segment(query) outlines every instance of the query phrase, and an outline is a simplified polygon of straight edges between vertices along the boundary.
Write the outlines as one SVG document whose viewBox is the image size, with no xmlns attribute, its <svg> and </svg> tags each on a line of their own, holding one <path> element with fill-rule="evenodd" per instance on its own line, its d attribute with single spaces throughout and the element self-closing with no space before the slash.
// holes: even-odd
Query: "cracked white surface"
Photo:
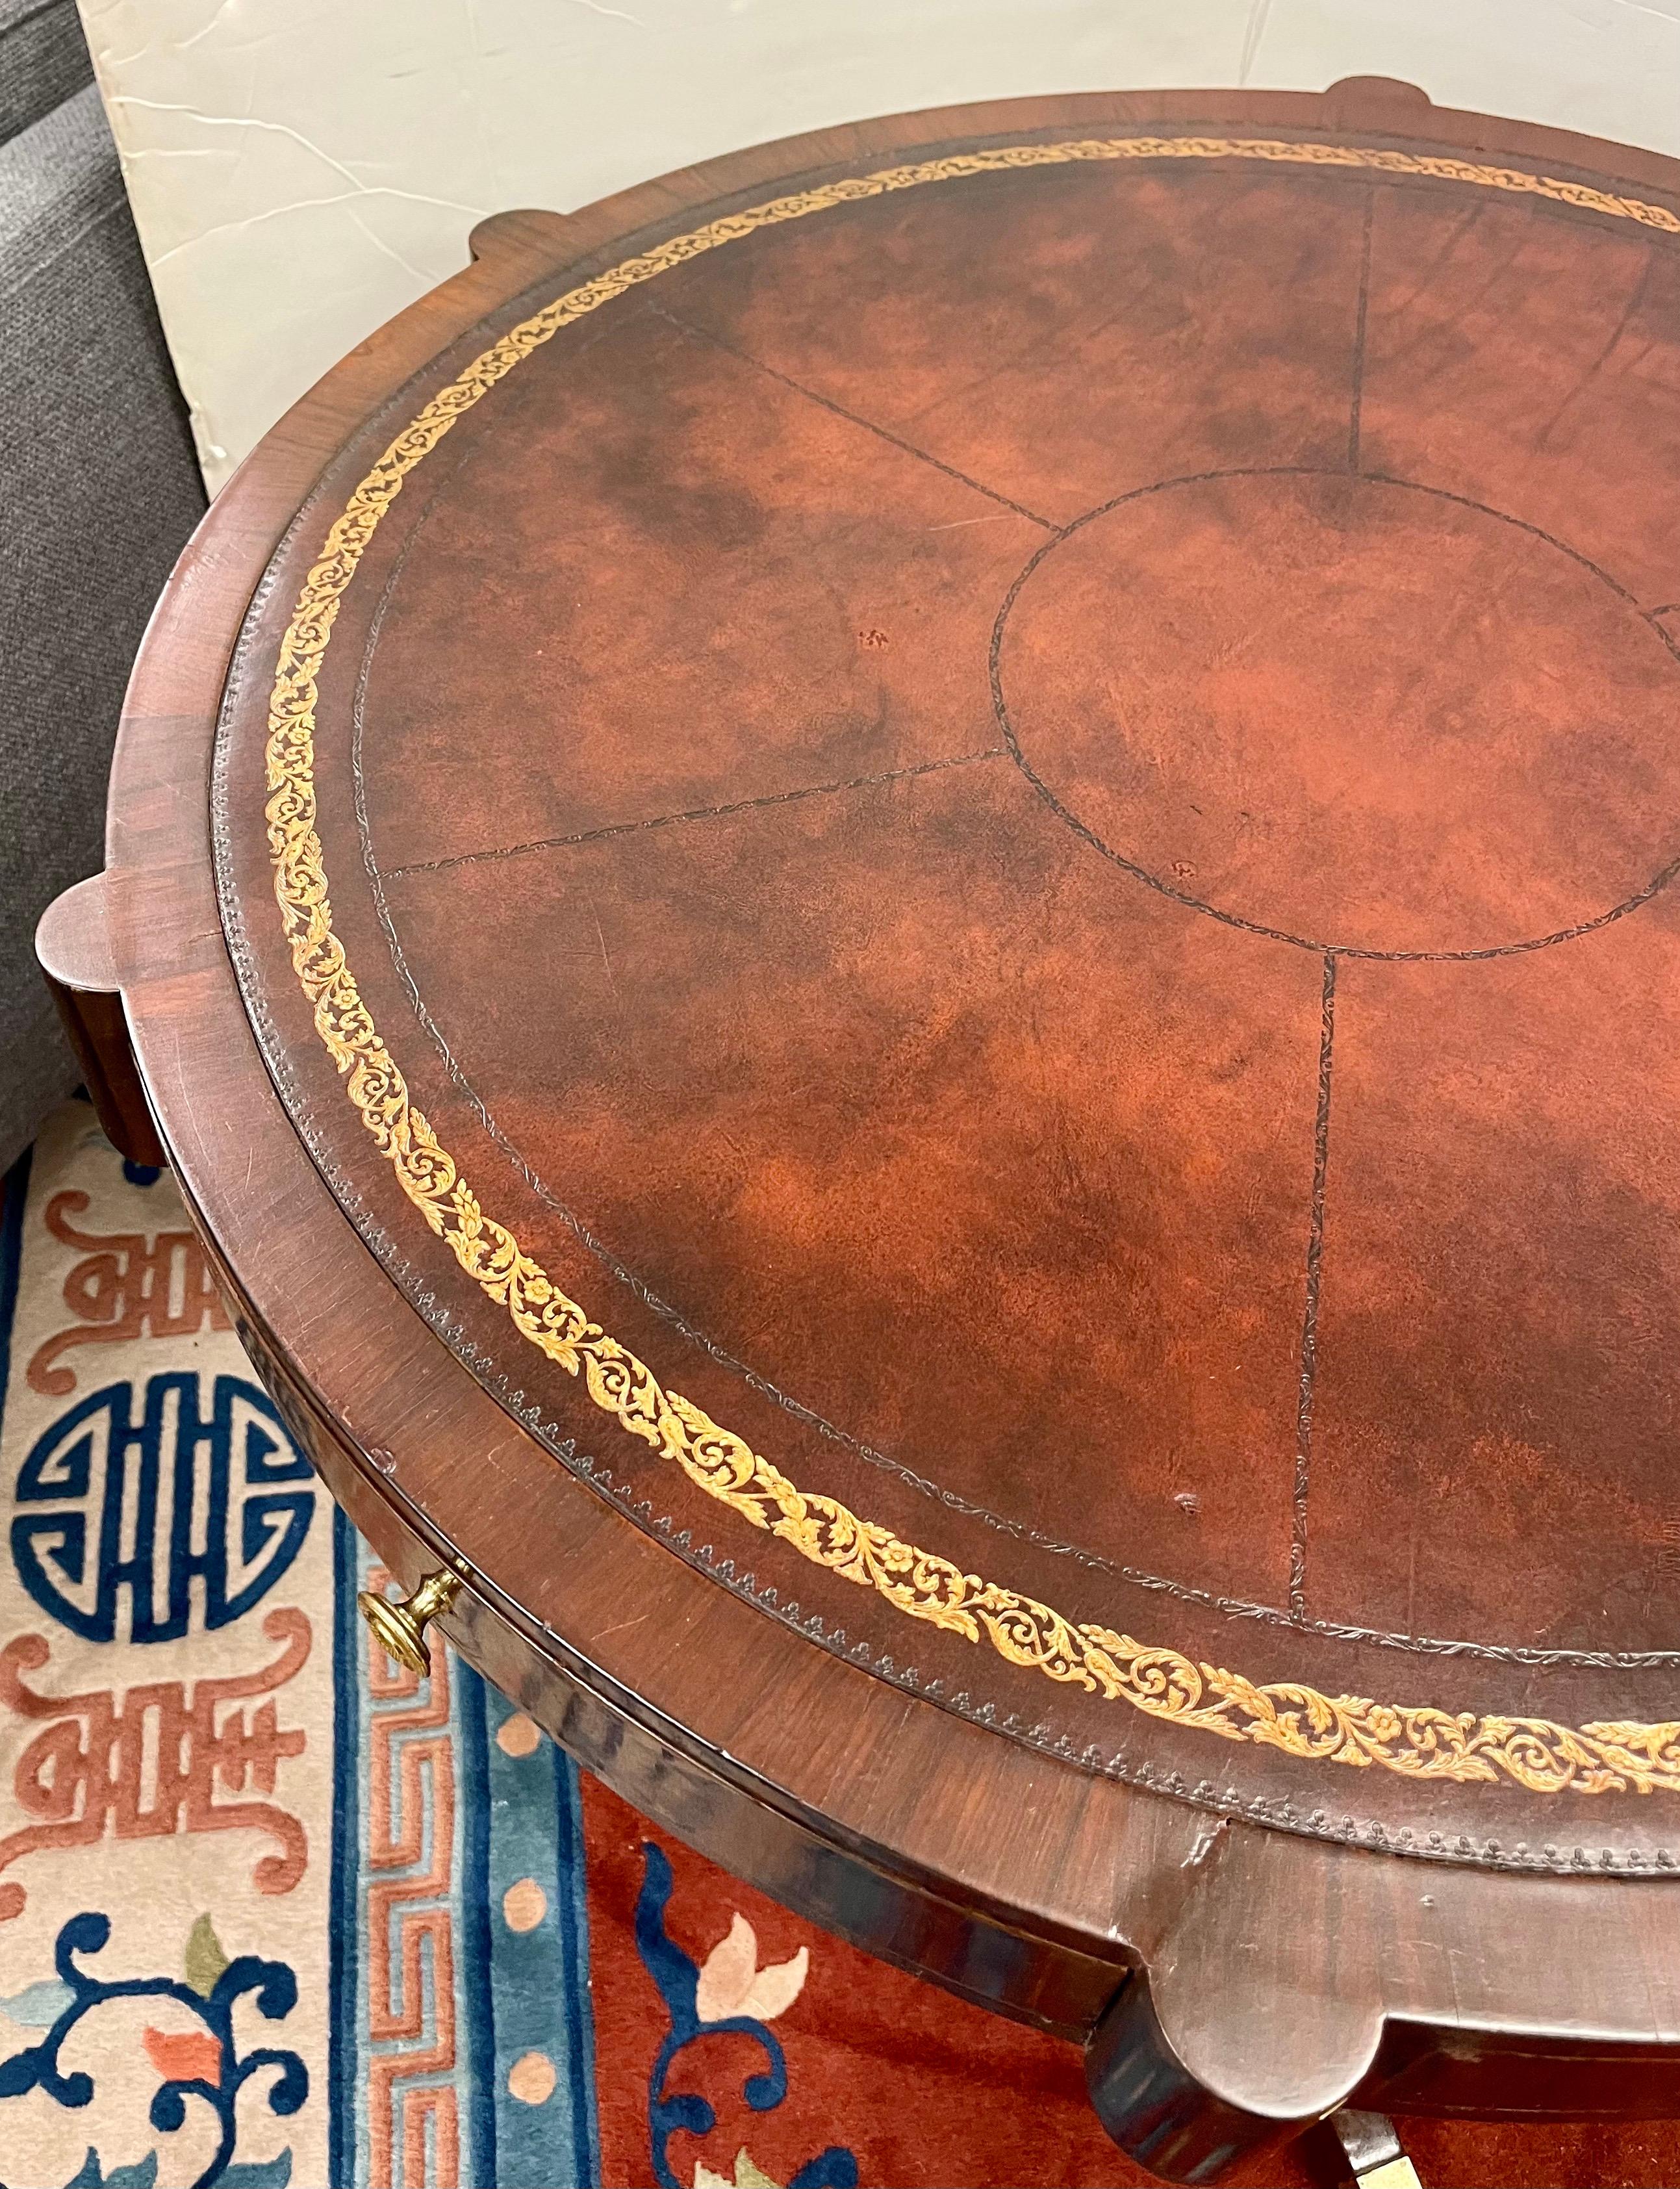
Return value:
<svg viewBox="0 0 1680 2189">
<path fill-rule="evenodd" d="M 624 8 L 602 0 L 82 0 L 82 13 L 166 325 L 212 488 L 295 397 L 375 326 L 466 261 L 467 229 L 485 212 L 525 205 L 569 208 L 670 168 L 755 142 L 875 113 L 1010 94 L 1194 83 L 1319 88 L 1348 74 L 1387 74 L 1421 83 L 1439 102 L 1491 110 L 1680 152 L 1680 0 L 633 0 Z"/>
</svg>

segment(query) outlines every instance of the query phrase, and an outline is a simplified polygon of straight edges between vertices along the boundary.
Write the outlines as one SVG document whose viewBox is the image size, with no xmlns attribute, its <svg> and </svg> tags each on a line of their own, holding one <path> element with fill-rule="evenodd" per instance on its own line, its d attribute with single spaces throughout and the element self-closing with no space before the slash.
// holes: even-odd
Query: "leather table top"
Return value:
<svg viewBox="0 0 1680 2189">
<path fill-rule="evenodd" d="M 922 150 L 885 174 L 830 171 L 636 238 L 488 323 L 415 382 L 320 484 L 256 599 L 229 687 L 217 777 L 220 890 L 246 998 L 288 1110 L 345 1209 L 419 1311 L 535 1435 L 701 1573 L 885 1679 L 1090 1768 L 1310 1831 L 1474 1860 L 1666 1863 L 1680 1810 L 1680 219 L 1616 181 L 1383 141 L 1063 135 Z"/>
</svg>

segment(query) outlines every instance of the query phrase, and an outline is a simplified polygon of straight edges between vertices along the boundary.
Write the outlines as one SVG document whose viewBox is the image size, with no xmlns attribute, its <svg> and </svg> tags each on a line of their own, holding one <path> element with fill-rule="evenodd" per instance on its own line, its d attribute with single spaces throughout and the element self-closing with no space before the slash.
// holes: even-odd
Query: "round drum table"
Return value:
<svg viewBox="0 0 1680 2189">
<path fill-rule="evenodd" d="M 1032 101 L 862 124 L 700 167 L 573 215 L 508 214 L 478 231 L 475 262 L 360 348 L 276 427 L 218 501 L 169 585 L 136 671 L 112 778 L 107 869 L 49 912 L 41 939 L 112 1128 L 173 1162 L 260 1372 L 332 1490 L 418 1600 L 371 1608 L 392 1646 L 415 1654 L 427 1616 L 591 1768 L 674 1832 L 835 1931 L 965 1995 L 1087 2043 L 1094 2102 L 1119 2141 L 1168 2177 L 1195 2180 L 1336 2108 L 1615 2117 L 1680 2109 L 1680 167 L 1650 155 L 1457 112 L 1366 79 L 1317 96 L 1192 93 Z"/>
</svg>

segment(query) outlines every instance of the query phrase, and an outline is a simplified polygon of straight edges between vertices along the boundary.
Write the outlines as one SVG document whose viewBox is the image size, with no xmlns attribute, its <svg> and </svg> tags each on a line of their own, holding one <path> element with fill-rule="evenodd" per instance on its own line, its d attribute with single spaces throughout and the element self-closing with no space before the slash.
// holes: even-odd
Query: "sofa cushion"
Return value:
<svg viewBox="0 0 1680 2189">
<path fill-rule="evenodd" d="M 92 81 L 92 66 L 74 0 L 0 0 L 0 146 L 5 144 Z"/>
<path fill-rule="evenodd" d="M 204 493 L 98 93 L 89 86 L 0 148 L 0 631 L 7 634 L 5 689 L 0 701 L 0 1165 L 25 1145 L 46 1107 L 75 1086 L 77 1073 L 48 1009 L 31 948 L 35 921 L 57 891 L 101 866 L 106 777 L 127 676 L 154 600 L 204 505 Z"/>
</svg>

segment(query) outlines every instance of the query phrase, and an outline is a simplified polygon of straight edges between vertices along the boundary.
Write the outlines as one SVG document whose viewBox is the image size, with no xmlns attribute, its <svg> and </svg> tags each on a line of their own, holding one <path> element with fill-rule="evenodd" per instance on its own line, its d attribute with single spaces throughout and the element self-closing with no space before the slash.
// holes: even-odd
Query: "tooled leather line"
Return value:
<svg viewBox="0 0 1680 2189">
<path fill-rule="evenodd" d="M 708 329 L 692 323 L 656 301 L 650 303 L 649 310 L 686 336 L 702 342 L 745 365 L 833 415 L 866 431 L 955 481 L 976 491 L 1048 533 L 1060 535 L 1062 527 L 896 433 L 800 382 Z"/>
<path fill-rule="evenodd" d="M 1082 514 L 1035 551 L 1010 585 L 994 621 L 988 659 L 994 715 L 1013 762 L 1048 810 L 1100 857 L 1166 900 L 1239 931 L 1327 957 L 1372 962 L 1472 964 L 1532 953 L 1598 933 L 1654 900 L 1680 873 L 1680 852 L 1666 863 L 1639 890 L 1599 913 L 1551 934 L 1508 943 L 1464 949 L 1389 950 L 1306 936 L 1247 917 L 1192 896 L 1115 848 L 1063 803 L 1028 760 L 1010 718 L 1003 687 L 1001 658 L 1004 636 L 1015 602 L 1038 566 L 1063 540 L 1115 509 L 1159 493 L 1234 478 L 1347 477 L 1345 472 L 1319 464 L 1225 467 L 1163 479 L 1126 491 Z M 1361 474 L 1370 484 L 1428 495 L 1507 524 L 1564 554 L 1600 580 L 1640 617 L 1680 666 L 1680 641 L 1656 619 L 1664 611 L 1643 609 L 1629 590 L 1578 549 L 1536 525 L 1449 489 L 1377 472 Z"/>
<path fill-rule="evenodd" d="M 1363 383 L 1366 357 L 1366 339 L 1371 266 L 1376 197 L 1375 184 L 1366 186 L 1354 343 L 1354 360 L 1346 468 L 1349 474 L 1358 475 L 1360 467 Z"/>
<path fill-rule="evenodd" d="M 826 1500 L 812 1500 L 597 1328 L 483 1208 L 410 1100 L 399 1069 L 373 1026 L 332 929 L 312 778 L 316 680 L 344 592 L 384 512 L 408 473 L 481 397 L 559 329 L 670 266 L 779 221 L 883 192 L 982 173 L 1083 159 L 1226 157 L 1386 168 L 1529 192 L 1680 231 L 1673 213 L 1542 177 L 1392 151 L 1251 140 L 1128 139 L 969 153 L 833 184 L 728 216 L 597 277 L 509 332 L 434 398 L 365 477 L 329 535 L 282 640 L 270 708 L 269 826 L 278 896 L 297 976 L 361 1117 L 407 1195 L 461 1263 L 535 1346 L 586 1379 L 591 1400 L 742 1517 L 792 1541 L 805 1557 L 883 1594 L 902 1612 L 991 1645 L 1010 1661 L 1128 1702 L 1152 1716 L 1311 1759 L 1383 1767 L 1414 1777 L 1491 1781 L 1503 1774 L 1534 1791 L 1680 1789 L 1680 1725 L 1567 1727 L 1537 1719 L 1491 1718 L 1321 1695 L 1291 1683 L 1265 1686 L 1092 1626 L 1075 1627 L 1050 1608 L 970 1575 Z"/>
<path fill-rule="evenodd" d="M 1334 1047 L 1336 957 L 1326 953 L 1322 972 L 1321 1037 L 1318 1063 L 1313 1167 L 1299 1364 L 1290 1573 L 1290 1617 L 1306 1626 L 1306 1576 L 1312 1438 Z"/>
<path fill-rule="evenodd" d="M 377 870 L 378 881 L 394 880 L 416 874 L 438 874 L 462 866 L 511 859 L 539 851 L 571 848 L 638 834 L 832 795 L 845 791 L 875 788 L 1008 755 L 1005 748 L 1000 745 L 930 761 L 767 794 L 707 808 L 692 809 L 631 821 L 604 824 L 574 833 L 404 863 Z M 364 839 L 365 860 L 370 856 Z"/>
</svg>

